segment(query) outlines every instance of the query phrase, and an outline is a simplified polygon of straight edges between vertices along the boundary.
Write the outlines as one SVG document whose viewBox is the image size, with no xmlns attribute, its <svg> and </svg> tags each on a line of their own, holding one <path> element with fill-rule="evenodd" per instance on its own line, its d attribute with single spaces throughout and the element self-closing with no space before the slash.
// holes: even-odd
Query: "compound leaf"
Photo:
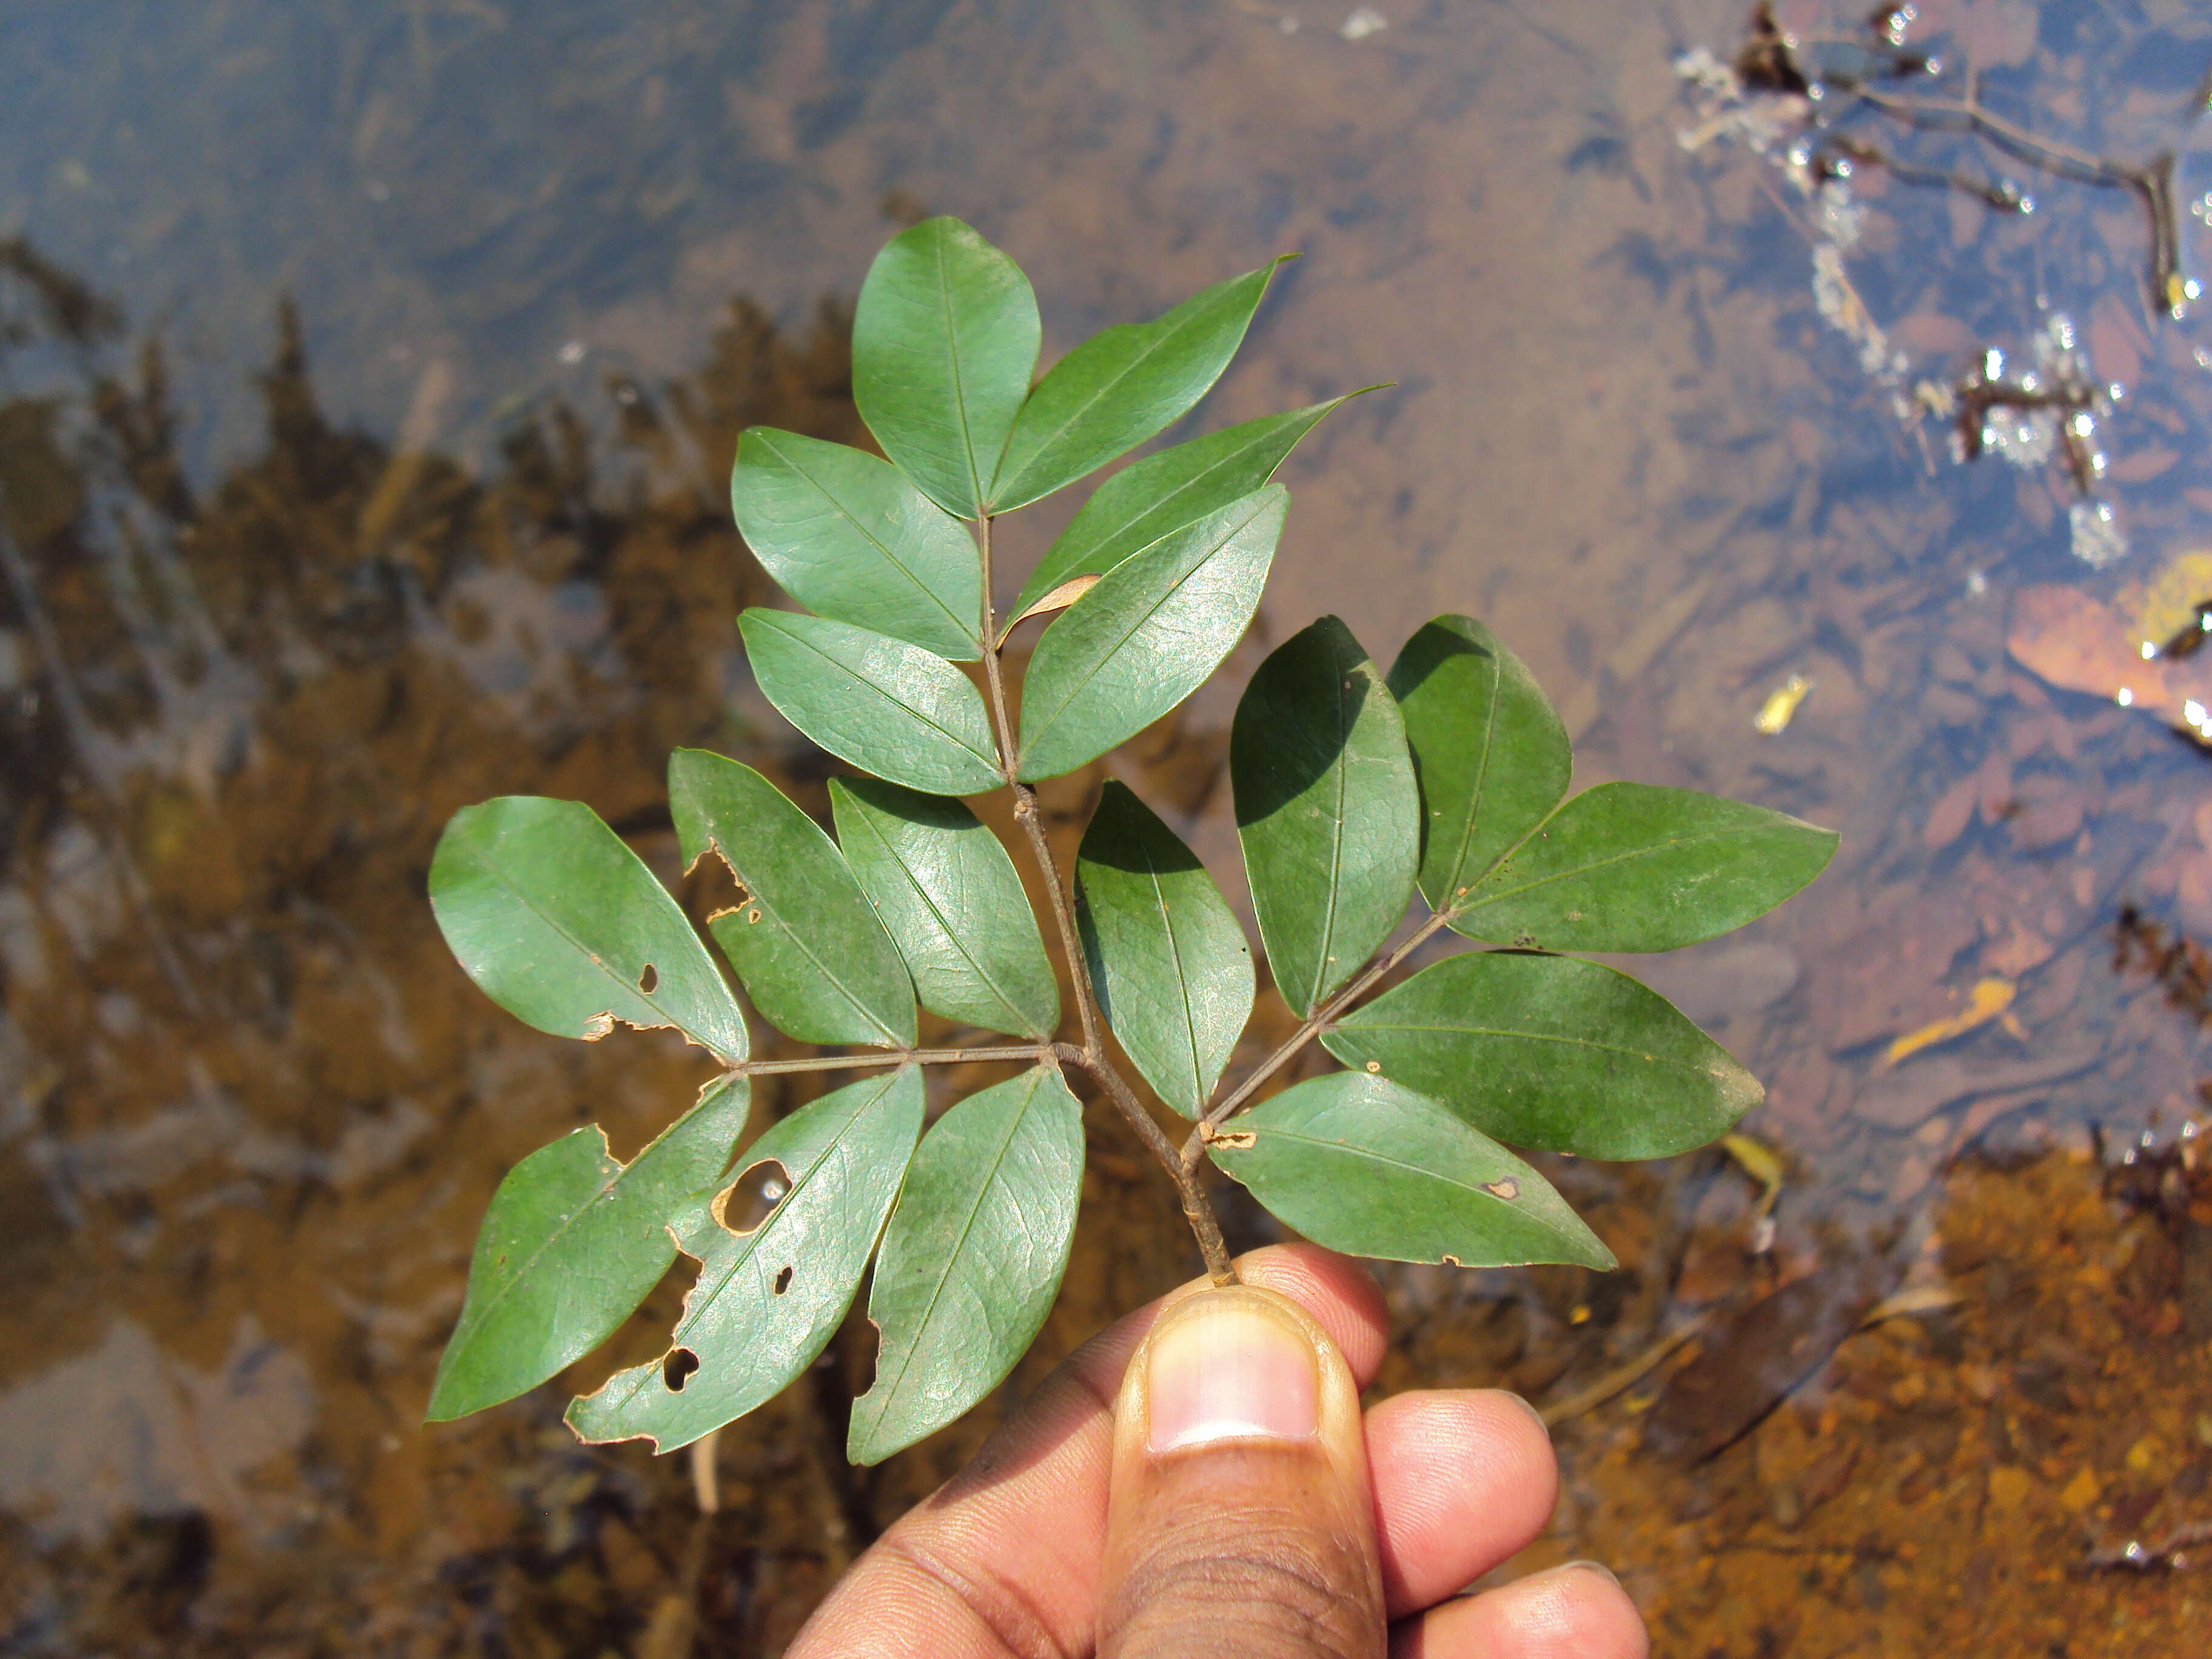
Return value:
<svg viewBox="0 0 2212 1659">
<path fill-rule="evenodd" d="M 1255 419 L 1161 451 L 1133 464 L 1102 483 L 1048 549 L 1011 609 L 1018 618 L 1054 589 L 1082 574 L 1103 574 L 1128 557 L 1264 485 L 1307 431 L 1354 393 L 1290 412 Z"/>
<path fill-rule="evenodd" d="M 854 314 L 852 343 L 854 396 L 860 414 L 890 459 L 945 510 L 963 519 L 977 515 L 1011 429 L 1030 390 L 1041 340 L 1041 325 L 1031 285 L 1015 262 L 966 224 L 949 217 L 936 217 L 902 232 L 878 254 L 860 291 Z"/>
<path fill-rule="evenodd" d="M 1419 846 L 1419 799 L 1401 716 L 1386 684 L 1341 621 L 1327 616 L 1279 647 L 1257 670 L 1238 706 L 1232 726 L 1230 762 L 1237 817 L 1259 927 L 1278 988 L 1295 1012 L 1307 1014 L 1363 964 L 1402 919 L 1413 890 Z"/>
<path fill-rule="evenodd" d="M 1235 354 L 1279 260 L 1207 289 L 1148 323 L 1110 326 L 1075 347 L 1050 370 L 1024 401 L 1006 441 L 988 495 L 992 511 L 1006 512 L 1049 494 L 1154 435 L 1188 410 L 1212 387 Z"/>
<path fill-rule="evenodd" d="M 1616 1265 L 1611 1253 L 1537 1172 L 1434 1102 L 1384 1079 L 1359 1073 L 1337 1073 L 1304 1082 L 1228 1121 L 1208 1144 L 1214 1161 L 1285 1223 L 1327 1249 L 1382 1259 L 1480 1267 L 1559 1261 L 1607 1270 Z"/>
<path fill-rule="evenodd" d="M 705 750 L 678 750 L 670 762 L 671 807 L 687 866 L 711 848 L 723 860 L 742 890 L 739 903 L 709 918 L 708 927 L 764 1017 L 786 1034 L 808 1042 L 907 1048 L 915 1042 L 917 1024 L 913 987 L 899 954 L 835 842 L 804 811 L 752 768 Z"/>
<path fill-rule="evenodd" d="M 1686 1151 L 1714 1140 L 1762 1098 L 1763 1089 L 1729 1054 L 1662 997 L 1616 969 L 1578 958 L 1513 952 L 1476 952 L 1441 960 L 1342 1018 L 1322 1041 L 1348 1066 L 1368 1067 L 1448 1107 L 1473 1127 L 1510 1144 L 1609 1159 L 1649 1159 Z"/>
<path fill-rule="evenodd" d="M 1077 919 L 1101 1009 L 1122 1048 L 1161 1099 L 1188 1118 L 1199 1115 L 1249 1019 L 1254 1000 L 1254 973 L 1249 943 L 1214 882 L 1182 841 L 1126 785 L 1109 781 L 1083 839 L 1076 869 Z"/>
<path fill-rule="evenodd" d="M 1180 531 L 1108 573 L 1047 629 L 1033 654 L 1024 679 L 1017 776 L 1032 781 L 1057 775 L 1085 763 L 1170 711 L 1207 678 L 1240 639 L 1257 605 L 1286 513 L 1287 491 L 1271 484 Z"/>
<path fill-rule="evenodd" d="M 611 1157 L 605 1133 L 594 1124 L 578 1129 L 522 1159 L 499 1184 L 478 1236 L 459 1321 L 440 1363 L 425 1419 L 438 1422 L 462 1417 L 514 1397 L 544 1382 L 610 1337 L 659 1281 L 676 1255 L 666 1220 L 680 1204 L 720 1176 L 744 1127 L 750 1105 L 748 1082 L 738 1077 L 712 1084 L 700 1102 L 625 1165 Z"/>
<path fill-rule="evenodd" d="M 1632 952 L 1672 950 L 1730 932 L 1778 905 L 1820 874 L 1838 844 L 1836 833 L 1755 805 L 1686 790 L 1628 782 L 1601 784 L 1568 800 L 1473 888 L 1450 926 L 1469 938 L 1559 950 Z"/>
<path fill-rule="evenodd" d="M 1428 623 L 1408 641 L 1389 673 L 1389 683 L 1402 713 L 1420 787 L 1424 822 L 1419 887 L 1432 908 L 1444 910 L 1558 805 L 1569 787 L 1572 757 L 1565 726 L 1525 665 L 1481 623 L 1466 616 L 1446 614 Z"/>
<path fill-rule="evenodd" d="M 839 841 L 850 866 L 902 951 L 922 1005 L 949 1019 L 1048 1042 L 1060 1022 L 1057 979 L 1014 864 L 997 836 L 957 799 L 921 793 L 872 778 L 832 780 L 830 788 Z"/>
<path fill-rule="evenodd" d="M 763 693 L 793 725 L 822 748 L 868 771 L 927 793 L 948 795 L 981 793 L 1000 784 L 989 720 L 981 694 L 963 673 L 944 658 L 884 635 L 819 617 L 755 607 L 738 619 L 749 661 Z"/>
<path fill-rule="evenodd" d="M 882 633 L 952 659 L 975 660 L 981 653 L 981 566 L 977 546 L 963 526 L 938 507 L 889 462 L 852 447 L 757 425 L 741 436 L 731 483 L 736 523 L 765 570 L 792 595 L 818 615 Z"/>
<path fill-rule="evenodd" d="M 617 1021 L 641 1029 L 673 1028 L 726 1063 L 744 1060 L 748 1051 L 744 1021 L 727 986 L 678 904 L 632 850 L 585 805 L 543 798 L 505 797 L 465 808 L 452 817 L 439 841 L 428 880 L 432 906 L 447 941 L 465 971 L 499 1005 L 541 1031 L 592 1041 L 605 1035 Z"/>
<path fill-rule="evenodd" d="M 763 1404 L 806 1369 L 824 1348 L 850 1306 L 915 1149 L 922 1121 L 924 1091 L 918 1068 L 902 1066 L 843 1087 L 782 1119 L 745 1151 L 736 1178 L 684 1207 L 671 1224 L 681 1249 L 701 1264 L 665 1358 L 617 1372 L 596 1393 L 572 1401 L 566 1420 L 587 1443 L 648 1437 L 662 1453 L 682 1446 Z"/>
<path fill-rule="evenodd" d="M 881 1333 L 875 1379 L 868 1392 L 853 1401 L 847 1455 L 854 1464 L 874 1464 L 957 1419 L 1000 1382 L 1027 1349 L 1049 1312 L 1067 1261 L 1078 1207 L 1085 1150 L 1080 1108 L 1055 1068 L 1039 1066 L 955 1104 L 928 1132 L 914 1158 L 885 1232 L 871 1290 L 868 1314 Z"/>
</svg>

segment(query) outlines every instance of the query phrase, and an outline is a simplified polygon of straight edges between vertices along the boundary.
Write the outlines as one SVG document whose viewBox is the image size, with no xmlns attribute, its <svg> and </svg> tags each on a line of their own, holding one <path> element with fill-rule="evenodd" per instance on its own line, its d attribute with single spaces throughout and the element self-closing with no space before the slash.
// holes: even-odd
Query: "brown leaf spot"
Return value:
<svg viewBox="0 0 2212 1659">
<path fill-rule="evenodd" d="M 1218 1132 L 1208 1138 L 1210 1146 L 1233 1150 L 1249 1149 L 1256 1145 L 1256 1133 L 1249 1131 Z"/>
<path fill-rule="evenodd" d="M 1517 1198 L 1519 1192 L 1517 1180 L 1508 1176 L 1496 1182 L 1483 1184 L 1483 1190 L 1502 1200 L 1510 1200 Z"/>
</svg>

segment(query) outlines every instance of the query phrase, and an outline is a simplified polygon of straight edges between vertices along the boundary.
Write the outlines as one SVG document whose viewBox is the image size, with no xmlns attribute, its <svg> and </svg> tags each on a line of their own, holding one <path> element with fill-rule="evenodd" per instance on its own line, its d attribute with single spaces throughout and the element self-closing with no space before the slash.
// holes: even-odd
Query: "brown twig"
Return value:
<svg viewBox="0 0 2212 1659">
<path fill-rule="evenodd" d="M 888 1049 L 868 1053 L 737 1062 L 726 1074 L 750 1076 L 915 1065 L 945 1065 L 975 1061 L 1036 1061 L 1055 1057 L 1052 1045 L 1034 1043 L 963 1048 Z"/>
<path fill-rule="evenodd" d="M 1078 1067 L 1097 1080 L 1172 1181 L 1213 1284 L 1219 1285 L 1238 1281 L 1218 1221 L 1192 1163 L 1184 1159 L 1105 1055 L 1103 1025 L 1086 957 L 1082 951 L 1070 902 L 1050 846 L 1034 789 L 1014 777 L 1017 755 L 999 650 L 992 642 L 995 635 L 990 515 L 986 512 L 976 520 L 981 568 L 984 676 L 1000 750 L 1000 771 L 1014 794 L 1014 816 L 1024 831 L 1042 879 L 1070 973 L 1083 1039 L 1081 1045 L 1052 1044 L 1042 1054 Z"/>
<path fill-rule="evenodd" d="M 1239 1109 L 1264 1082 L 1297 1054 L 1332 1019 L 1448 924 L 1455 912 L 1437 912 L 1397 948 L 1377 959 L 1302 1024 L 1297 1030 L 1231 1093 L 1207 1109 L 1184 1148 L 1182 1159 L 1187 1166 L 1195 1166 L 1212 1128 Z"/>
</svg>

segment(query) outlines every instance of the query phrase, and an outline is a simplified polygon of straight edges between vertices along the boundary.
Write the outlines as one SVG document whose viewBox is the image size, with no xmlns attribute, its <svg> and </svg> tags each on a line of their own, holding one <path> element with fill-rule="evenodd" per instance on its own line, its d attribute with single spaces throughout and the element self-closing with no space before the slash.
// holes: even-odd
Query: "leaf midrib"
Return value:
<svg viewBox="0 0 2212 1659">
<path fill-rule="evenodd" d="M 1562 1242 L 1573 1242 L 1572 1236 L 1563 1231 L 1547 1218 L 1526 1209 L 1504 1209 L 1509 1201 L 1485 1190 L 1480 1184 L 1471 1185 L 1448 1176 L 1369 1148 L 1280 1127 L 1254 1124 L 1253 1131 L 1316 1148 L 1326 1154 L 1364 1159 L 1418 1178 L 1462 1191 L 1487 1205 L 1500 1206 L 1501 1212 L 1533 1222 Z M 1508 1168 L 1499 1178 L 1520 1178 L 1516 1171 Z"/>
<path fill-rule="evenodd" d="M 1206 1106 L 1204 1081 L 1197 1049 L 1198 1036 L 1196 1016 L 1173 918 L 1170 911 L 1148 836 L 1139 841 L 1169 951 L 1171 968 L 1184 1010 L 1184 1028 L 1188 1039 L 1194 1116 Z"/>
<path fill-rule="evenodd" d="M 601 975 L 665 1017 L 665 1028 L 677 1030 L 711 1054 L 727 1062 L 743 1056 L 732 1057 L 662 1005 L 656 994 L 641 991 L 623 975 L 615 972 L 601 956 L 544 908 L 490 856 L 489 848 L 480 845 L 477 849 L 478 862 L 534 916 L 587 959 Z M 740 1020 L 733 1000 L 730 1005 L 732 1013 Z M 607 1012 L 610 1018 L 621 1018 L 610 1009 Z M 714 974 L 714 981 L 720 986 L 720 975 Z M 705 964 L 711 974 L 712 962 Z"/>
<path fill-rule="evenodd" d="M 1045 736 L 1064 718 L 1071 704 L 1103 672 L 1107 663 L 1121 653 L 1136 633 L 1146 624 L 1207 565 L 1224 552 L 1260 514 L 1263 509 L 1257 507 L 1190 566 L 1158 599 L 1132 623 L 1119 640 L 1105 650 L 1096 653 L 1088 670 L 1060 700 L 1059 706 L 1036 731 L 1034 742 L 1025 728 L 1020 757 L 1025 763 L 1042 745 Z M 1083 599 L 1093 599 L 1097 592 L 1095 586 Z M 1115 574 L 1128 568 L 1126 561 Z"/>
<path fill-rule="evenodd" d="M 1012 485 L 1021 483 L 1024 474 L 1034 471 L 1078 421 L 1086 416 L 1103 398 L 1170 342 L 1212 320 L 1212 308 L 1162 331 L 1071 411 L 1048 435 L 1032 444 L 1012 479 L 1006 480 L 1009 491 L 1000 491 L 1000 480 L 994 476 L 992 493 L 994 498 L 1009 492 Z M 1125 325 L 1133 332 L 1158 328 L 1164 319 L 1157 319 L 1149 324 Z M 1008 448 L 1019 428 L 1019 416 L 1009 434 Z M 1048 385 L 1053 374 L 1049 372 L 1038 390 Z M 1052 373 L 1057 373 L 1068 361 L 1063 358 Z M 1080 344 L 1068 354 L 1071 356 L 1083 349 Z M 1004 456 L 1001 457 L 1000 470 L 1003 470 Z"/>
<path fill-rule="evenodd" d="M 908 1046 L 821 961 L 801 934 L 764 896 L 755 879 L 739 871 L 736 861 L 720 836 L 709 832 L 708 842 L 744 886 L 751 904 L 763 911 L 763 919 L 777 927 L 820 977 L 842 997 L 860 1018 L 881 1034 L 884 1046 L 896 1050 Z M 873 920 L 873 907 L 867 907 L 867 914 Z"/>
<path fill-rule="evenodd" d="M 795 458 L 775 446 L 771 439 L 763 438 L 763 446 L 811 488 L 920 592 L 936 606 L 963 639 L 980 643 L 976 631 L 963 624 L 940 597 L 887 544 L 876 535 L 811 472 Z"/>
<path fill-rule="evenodd" d="M 678 1346 L 696 1326 L 696 1321 L 717 1302 L 738 1272 L 747 1265 L 763 1244 L 779 1234 L 799 1199 L 833 1155 L 905 1073 L 907 1067 L 895 1066 L 876 1080 L 876 1092 L 856 1103 L 836 1128 L 824 1137 L 814 1158 L 799 1171 L 790 1171 L 788 1164 L 774 1152 L 758 1155 L 759 1142 L 747 1151 L 754 1164 L 770 1160 L 783 1165 L 792 1176 L 791 1187 L 761 1224 L 749 1234 L 737 1234 L 714 1218 L 710 1207 L 707 1212 L 707 1224 L 721 1237 L 733 1241 L 737 1246 L 709 1287 L 702 1259 L 702 1275 L 684 1299 L 683 1315 L 671 1332 L 672 1343 Z"/>
<path fill-rule="evenodd" d="M 1463 915 L 1493 902 L 1534 891 L 1540 888 L 1637 859 L 1649 857 L 1676 848 L 1734 836 L 1767 833 L 1777 826 L 1750 824 L 1718 828 L 1648 843 L 1510 888 L 1506 888 L 1472 899 L 1455 914 Z M 1544 826 L 1540 823 L 1530 835 L 1540 833 Z"/>
<path fill-rule="evenodd" d="M 893 695 L 820 647 L 803 634 L 775 622 L 769 623 L 785 638 L 811 652 L 845 679 L 866 689 L 886 704 L 906 712 L 912 719 L 941 735 L 945 740 L 996 774 L 994 762 L 938 720 L 934 716 Z M 955 669 L 952 675 L 972 691 L 972 684 Z M 781 614 L 771 611 L 763 613 L 769 618 L 779 618 Z M 893 641 L 894 644 L 903 645 L 908 642 Z M 909 647 L 921 652 L 922 647 Z"/>
<path fill-rule="evenodd" d="M 1354 1014 L 1334 1029 L 1356 1036 L 1363 1033 L 1387 1033 L 1452 1035 L 1542 1042 L 1587 1048 L 1598 1053 L 1620 1055 L 1700 1076 L 1713 1075 L 1709 1067 L 1634 1047 L 1627 1047 L 1569 1035 L 1514 1028 L 1452 1024 L 1417 1024 L 1363 1020 Z"/>
<path fill-rule="evenodd" d="M 1336 805 L 1329 823 L 1330 848 L 1328 890 L 1324 904 L 1320 944 L 1314 965 L 1311 994 L 1301 1013 L 1310 1013 L 1324 996 L 1343 880 L 1345 823 L 1350 769 L 1347 752 L 1353 724 L 1336 640 L 1332 636 L 1328 641 L 1332 699 L 1337 722 L 1334 764 Z M 1358 664 L 1352 665 L 1355 678 Z"/>
<path fill-rule="evenodd" d="M 1018 1030 L 1025 1036 L 1042 1036 L 1034 1028 L 1035 1022 L 1028 1021 L 986 964 L 969 947 L 957 927 L 940 907 L 900 850 L 863 811 L 859 819 L 891 860 L 939 926 L 946 939 L 998 1000 L 1002 1010 L 1016 1022 L 1007 1030 Z"/>
<path fill-rule="evenodd" d="M 722 1085 L 682 1115 L 626 1164 L 614 1158 L 603 1127 L 595 1124 L 587 1127 L 599 1137 L 599 1156 L 615 1167 L 612 1174 L 603 1177 L 587 1197 L 514 1269 L 484 1304 L 483 1313 L 468 1324 L 471 1332 L 489 1323 L 541 1259 L 590 1212 L 594 1206 L 629 1178 L 639 1167 L 691 1119 L 718 1103 L 727 1092 L 728 1085 Z M 454 1340 L 458 1345 L 464 1333 L 457 1330 Z"/>
<path fill-rule="evenodd" d="M 1439 908 L 1449 905 L 1466 866 L 1486 792 L 1502 696 L 1503 664 L 1493 652 L 1491 659 L 1492 676 L 1491 697 L 1486 720 L 1480 758 L 1466 818 L 1462 829 L 1457 851 L 1439 896 Z"/>
<path fill-rule="evenodd" d="M 975 1189 L 975 1198 L 962 1224 L 960 1235 L 946 1259 L 946 1267 L 933 1285 L 926 1307 L 915 1326 L 915 1338 L 902 1356 L 896 1374 L 885 1389 L 884 1407 L 876 1413 L 876 1423 L 881 1425 L 922 1345 L 936 1309 L 963 1254 L 981 1210 L 998 1178 L 998 1175 L 1042 1083 L 1042 1068 L 1031 1071 L 1030 1093 L 1015 1113 L 1011 1125 L 993 1158 L 989 1170 Z"/>
</svg>

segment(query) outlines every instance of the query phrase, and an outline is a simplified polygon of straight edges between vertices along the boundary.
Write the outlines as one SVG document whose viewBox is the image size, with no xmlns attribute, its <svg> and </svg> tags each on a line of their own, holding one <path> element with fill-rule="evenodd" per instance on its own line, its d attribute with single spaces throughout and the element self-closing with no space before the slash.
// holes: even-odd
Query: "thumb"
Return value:
<svg viewBox="0 0 2212 1659">
<path fill-rule="evenodd" d="M 1236 1285 L 1191 1294 L 1162 1313 L 1127 1369 L 1118 1400 L 1097 1650 L 1100 1659 L 1380 1659 L 1386 1647 L 1384 1605 L 1358 1390 L 1346 1362 L 1314 1318 L 1283 1296 L 1253 1286 Z"/>
</svg>

